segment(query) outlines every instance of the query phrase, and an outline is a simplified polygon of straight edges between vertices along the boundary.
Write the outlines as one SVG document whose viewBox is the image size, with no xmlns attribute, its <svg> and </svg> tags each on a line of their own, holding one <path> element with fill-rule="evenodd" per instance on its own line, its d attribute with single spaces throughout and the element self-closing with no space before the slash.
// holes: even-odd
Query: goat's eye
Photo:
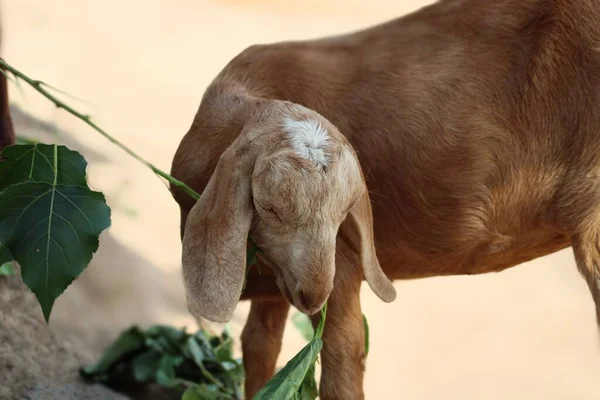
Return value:
<svg viewBox="0 0 600 400">
<path fill-rule="evenodd" d="M 257 203 L 255 203 L 256 207 L 262 211 L 275 217 L 280 220 L 281 220 L 280 216 L 279 215 L 274 207 L 270 205 L 266 205 Z"/>
</svg>

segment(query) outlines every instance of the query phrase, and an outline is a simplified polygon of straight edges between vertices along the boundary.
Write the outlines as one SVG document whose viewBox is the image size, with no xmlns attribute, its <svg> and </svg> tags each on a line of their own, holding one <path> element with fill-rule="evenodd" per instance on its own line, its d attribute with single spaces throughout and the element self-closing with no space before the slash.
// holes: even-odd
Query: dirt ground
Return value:
<svg viewBox="0 0 600 400">
<path fill-rule="evenodd" d="M 124 400 L 126 398 L 101 385 L 86 385 L 78 379 L 78 369 L 89 354 L 77 344 L 63 337 L 57 337 L 44 321 L 37 300 L 21 280 L 18 273 L 10 278 L 0 277 L 0 400 L 42 400 L 46 399 L 75 400 L 97 399 L 114 400 Z"/>
<path fill-rule="evenodd" d="M 233 56 L 250 44 L 290 39 L 302 39 L 354 30 L 398 16 L 424 5 L 430 1 L 352 0 L 232 0 L 220 1 L 198 0 L 3 0 L 2 19 L 4 26 L 3 57 L 16 67 L 87 102 L 71 101 L 80 109 L 91 114 L 100 125 L 167 172 L 179 141 L 188 129 L 207 84 Z M 371 351 L 367 362 L 366 393 L 368 399 L 497 399 L 592 400 L 600 398 L 600 349 L 591 295 L 576 270 L 570 249 L 499 274 L 471 277 L 449 277 L 396 283 L 399 298 L 392 304 L 382 303 L 364 286 L 363 306 L 371 327 Z M 113 210 L 113 226 L 105 233 L 91 266 L 57 303 L 50 322 L 56 334 L 87 344 L 91 357 L 128 324 L 164 323 L 195 326 L 186 310 L 180 272 L 179 216 L 177 207 L 159 179 L 93 131 L 25 87 L 10 86 L 16 112 L 21 135 L 35 135 L 42 131 L 58 135 L 58 140 L 82 152 L 90 161 L 88 173 L 92 187 L 105 193 Z M 281 365 L 305 344 L 291 325 L 287 329 Z M 249 306 L 242 302 L 231 325 L 239 334 Z"/>
</svg>

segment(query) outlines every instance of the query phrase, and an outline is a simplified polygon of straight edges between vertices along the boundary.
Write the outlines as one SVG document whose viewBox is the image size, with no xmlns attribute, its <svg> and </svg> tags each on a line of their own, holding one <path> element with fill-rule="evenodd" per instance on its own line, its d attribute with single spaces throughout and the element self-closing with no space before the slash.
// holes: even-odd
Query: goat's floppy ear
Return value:
<svg viewBox="0 0 600 400">
<path fill-rule="evenodd" d="M 246 260 L 246 243 L 252 219 L 251 176 L 254 158 L 246 148 L 240 151 L 241 136 L 223 153 L 211 178 L 200 198 L 191 210 L 187 218 L 182 245 L 182 266 L 188 306 L 193 315 L 213 321 L 222 323 L 230 320 L 239 300 L 243 285 Z"/>
<path fill-rule="evenodd" d="M 396 291 L 392 283 L 387 277 L 382 270 L 377 257 L 374 240 L 372 210 L 369 196 L 365 186 L 365 190 L 360 196 L 349 212 L 349 218 L 353 223 L 357 230 L 360 242 L 360 253 L 361 262 L 366 280 L 373 291 L 379 298 L 388 303 L 394 301 L 396 297 Z"/>
</svg>

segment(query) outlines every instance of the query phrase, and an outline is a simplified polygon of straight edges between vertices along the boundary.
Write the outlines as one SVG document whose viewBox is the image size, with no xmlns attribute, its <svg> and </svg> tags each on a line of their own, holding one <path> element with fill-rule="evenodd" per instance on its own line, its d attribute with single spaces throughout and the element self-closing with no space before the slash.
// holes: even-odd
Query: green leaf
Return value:
<svg viewBox="0 0 600 400">
<path fill-rule="evenodd" d="M 62 146 L 52 145 L 14 145 L 3 150 L 0 167 L 0 243 L 9 250 L 20 265 L 23 280 L 36 296 L 41 306 L 44 317 L 48 320 L 55 300 L 87 266 L 98 247 L 98 237 L 110 224 L 110 210 L 103 195 L 86 187 L 85 174 L 86 163 L 82 156 Z"/>
<path fill-rule="evenodd" d="M 246 257 L 246 265 L 243 285 L 242 290 L 242 294 L 244 291 L 246 286 L 248 274 L 250 269 L 257 261 L 256 257 L 257 251 L 257 247 L 249 240 L 247 244 Z"/>
<path fill-rule="evenodd" d="M 216 357 L 214 353 L 214 347 L 218 346 L 218 344 L 214 345 L 211 344 L 211 341 L 206 332 L 202 330 L 200 330 L 193 335 L 197 342 L 206 358 L 216 361 Z"/>
<path fill-rule="evenodd" d="M 234 370 L 238 369 L 240 365 L 239 362 L 235 361 L 221 361 L 221 365 L 224 370 L 228 372 L 234 371 Z"/>
<path fill-rule="evenodd" d="M 0 276 L 10 276 L 14 275 L 14 270 L 11 262 L 7 262 L 7 263 L 0 265 Z"/>
<path fill-rule="evenodd" d="M 319 394 L 317 384 L 315 377 L 315 364 L 312 364 L 309 368 L 306 375 L 303 380 L 299 392 L 299 400 L 315 400 Z"/>
<path fill-rule="evenodd" d="M 92 378 L 93 375 L 98 375 L 106 373 L 121 359 L 130 354 L 140 349 L 144 346 L 144 338 L 142 332 L 136 327 L 132 327 L 121 334 L 117 340 L 107 349 L 102 357 L 97 364 L 84 368 L 81 372 L 84 377 L 88 378 Z"/>
<path fill-rule="evenodd" d="M 327 311 L 327 304 L 326 302 L 321 311 L 321 319 L 317 327 L 315 334 L 315 338 L 321 338 L 322 336 L 325 324 L 326 317 Z"/>
<path fill-rule="evenodd" d="M 194 361 L 198 367 L 202 367 L 205 357 L 204 353 L 196 338 L 194 337 L 189 337 L 186 343 L 189 351 Z"/>
<path fill-rule="evenodd" d="M 210 399 L 210 397 L 204 396 L 202 396 L 202 394 L 198 388 L 201 385 L 194 385 L 196 386 L 191 386 L 186 389 L 182 396 L 181 400 L 201 400 Z"/>
<path fill-rule="evenodd" d="M 314 365 L 323 346 L 322 336 L 326 319 L 327 303 L 321 311 L 321 319 L 317 328 L 313 339 L 280 370 L 276 373 L 274 377 L 255 395 L 254 400 L 278 399 L 287 400 L 301 399 L 301 388 L 310 370 L 312 369 L 312 375 L 309 375 L 309 382 L 306 383 L 308 396 L 308 389 L 312 384 L 311 380 L 314 380 Z"/>
<path fill-rule="evenodd" d="M 370 335 L 368 322 L 366 317 L 363 313 L 363 321 L 365 333 L 365 352 L 367 356 L 369 352 L 370 340 Z"/>
<path fill-rule="evenodd" d="M 183 357 L 176 357 L 164 356 L 160 361 L 156 375 L 156 381 L 159 385 L 170 388 L 177 386 L 181 381 L 177 377 L 175 373 L 175 367 L 179 366 L 183 361 Z"/>
<path fill-rule="evenodd" d="M 292 321 L 297 330 L 299 331 L 305 340 L 309 341 L 313 338 L 314 334 L 314 329 L 310 320 L 307 315 L 300 312 L 296 312 L 292 317 Z"/>
<path fill-rule="evenodd" d="M 156 325 L 148 328 L 144 331 L 144 335 L 148 337 L 164 337 L 168 342 L 174 346 L 180 342 L 186 337 L 186 333 L 184 329 L 177 329 L 177 328 L 165 325 Z"/>
<path fill-rule="evenodd" d="M 87 266 L 98 247 L 98 235 L 110 225 L 110 211 L 102 194 L 83 187 L 28 182 L 11 186 L 0 193 L 0 241 L 8 247 L 21 267 L 23 280 L 36 296 L 41 306 L 45 319 L 48 320 L 55 300 Z"/>
<path fill-rule="evenodd" d="M 186 335 L 185 331 L 180 329 L 164 325 L 156 325 L 145 330 L 144 333 L 145 339 L 145 344 L 150 347 L 161 353 L 176 355 L 180 350 L 181 345 L 183 345 L 185 341 Z"/>
<path fill-rule="evenodd" d="M 132 361 L 132 367 L 134 378 L 139 382 L 145 382 L 154 381 L 162 358 L 161 354 L 153 350 L 151 350 L 142 353 L 136 356 Z"/>
<path fill-rule="evenodd" d="M 38 144 L 32 145 L 15 145 L 7 147 L 0 153 L 0 190 L 1 191 L 12 185 L 24 182 L 43 182 L 51 184 L 55 182 L 54 155 L 55 145 Z M 65 185 L 87 186 L 86 179 L 86 172 L 87 162 L 80 154 L 63 146 L 56 146 L 57 161 L 56 184 Z"/>
<path fill-rule="evenodd" d="M 221 362 L 228 362 L 234 360 L 233 355 L 233 338 L 225 333 L 222 337 L 222 343 L 215 347 L 214 352 L 217 360 Z"/>
<path fill-rule="evenodd" d="M 255 395 L 254 400 L 264 400 L 271 399 L 286 400 L 294 398 L 294 394 L 298 392 L 308 371 L 314 364 L 323 345 L 322 338 L 314 338 L 297 354 Z"/>
<path fill-rule="evenodd" d="M 256 264 L 257 260 L 256 258 L 257 250 L 256 246 L 250 243 L 248 243 L 246 253 L 247 258 L 246 259 L 246 264 L 248 268 L 252 265 Z"/>
<path fill-rule="evenodd" d="M 221 400 L 224 398 L 216 385 L 210 385 L 202 384 L 200 385 L 195 385 L 188 388 L 184 393 L 181 400 Z"/>
</svg>

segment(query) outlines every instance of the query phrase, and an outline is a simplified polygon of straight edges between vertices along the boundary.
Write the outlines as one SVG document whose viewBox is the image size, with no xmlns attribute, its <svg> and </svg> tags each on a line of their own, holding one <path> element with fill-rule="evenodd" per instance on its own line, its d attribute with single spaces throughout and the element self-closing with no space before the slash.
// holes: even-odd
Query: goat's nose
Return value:
<svg viewBox="0 0 600 400">
<path fill-rule="evenodd" d="M 318 300 L 315 300 L 314 296 L 312 296 L 308 294 L 301 290 L 299 292 L 299 298 L 301 302 L 303 307 L 312 314 L 314 312 L 318 311 Z"/>
</svg>

